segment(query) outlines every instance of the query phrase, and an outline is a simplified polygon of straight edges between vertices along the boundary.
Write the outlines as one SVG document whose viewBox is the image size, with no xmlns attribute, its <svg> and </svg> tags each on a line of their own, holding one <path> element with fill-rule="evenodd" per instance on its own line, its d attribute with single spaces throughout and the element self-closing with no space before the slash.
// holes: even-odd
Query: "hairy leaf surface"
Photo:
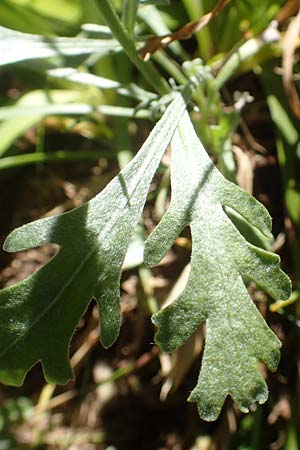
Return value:
<svg viewBox="0 0 300 450">
<path fill-rule="evenodd" d="M 118 336 L 120 324 L 119 289 L 121 267 L 135 226 L 140 217 L 151 181 L 161 158 L 172 136 L 185 109 L 185 103 L 180 93 L 176 96 L 136 156 L 107 186 L 101 193 L 84 205 L 62 215 L 36 221 L 13 231 L 6 240 L 4 247 L 10 253 L 50 243 L 58 244 L 60 250 L 50 262 L 25 280 L 0 292 L 0 381 L 15 385 L 21 384 L 28 369 L 37 361 L 41 361 L 46 379 L 58 383 L 65 383 L 72 375 L 68 354 L 69 342 L 76 326 L 92 297 L 96 298 L 100 314 L 101 341 L 105 347 L 110 346 Z"/>
<path fill-rule="evenodd" d="M 266 236 L 270 236 L 271 220 L 267 211 L 260 203 L 237 186 L 225 179 L 212 163 L 196 134 L 186 112 L 172 140 L 172 195 L 170 207 L 146 242 L 145 259 L 151 266 L 159 262 L 185 227 L 190 225 L 193 244 L 190 275 L 184 291 L 172 304 L 154 315 L 153 321 L 159 328 L 155 339 L 163 350 L 170 352 L 182 345 L 202 322 L 206 321 L 206 343 L 198 382 L 188 400 L 197 402 L 200 416 L 206 420 L 216 420 L 226 397 L 229 393 L 241 410 L 247 412 L 250 404 L 257 401 L 261 403 L 266 401 L 268 394 L 267 387 L 258 367 L 259 361 L 263 361 L 271 370 L 275 370 L 279 359 L 280 342 L 267 325 L 249 296 L 242 277 L 250 279 L 276 299 L 286 299 L 290 293 L 290 280 L 280 269 L 278 256 L 250 244 L 239 232 L 224 211 L 225 206 L 230 207 Z"/>
</svg>

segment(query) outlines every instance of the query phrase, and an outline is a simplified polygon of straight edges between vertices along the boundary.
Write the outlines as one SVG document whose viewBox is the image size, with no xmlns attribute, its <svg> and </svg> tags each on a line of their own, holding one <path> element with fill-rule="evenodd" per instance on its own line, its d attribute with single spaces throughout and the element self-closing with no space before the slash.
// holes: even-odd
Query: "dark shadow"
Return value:
<svg viewBox="0 0 300 450">
<path fill-rule="evenodd" d="M 159 399 L 159 387 L 150 384 L 137 393 L 131 392 L 124 395 L 119 394 L 108 402 L 103 408 L 101 412 L 101 420 L 105 437 L 106 445 L 111 445 L 119 450 L 155 450 L 165 448 L 177 448 L 179 443 L 181 449 L 190 449 L 193 443 L 203 424 L 197 415 L 195 405 L 186 402 L 187 395 L 186 386 L 179 390 L 166 401 L 162 403 Z"/>
</svg>

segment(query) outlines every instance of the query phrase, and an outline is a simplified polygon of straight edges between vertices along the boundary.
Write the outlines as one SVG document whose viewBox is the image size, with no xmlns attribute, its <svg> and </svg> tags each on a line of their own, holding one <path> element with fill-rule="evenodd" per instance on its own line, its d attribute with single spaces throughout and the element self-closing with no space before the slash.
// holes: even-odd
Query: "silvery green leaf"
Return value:
<svg viewBox="0 0 300 450">
<path fill-rule="evenodd" d="M 102 344 L 107 347 L 113 344 L 119 334 L 120 322 L 119 288 L 121 268 L 135 227 L 141 215 L 149 187 L 160 160 L 171 138 L 186 107 L 182 94 L 177 94 L 137 154 L 130 162 L 106 187 L 101 193 L 84 205 L 64 214 L 39 220 L 16 229 L 7 238 L 4 245 L 5 251 L 16 252 L 49 243 L 57 244 L 59 248 L 57 253 L 45 266 L 23 281 L 0 291 L 0 381 L 7 384 L 20 385 L 31 366 L 41 361 L 46 379 L 50 382 L 65 383 L 73 376 L 69 361 L 69 344 L 76 325 L 93 297 L 97 300 L 100 316 L 100 331 Z"/>
<path fill-rule="evenodd" d="M 206 322 L 206 343 L 198 382 L 188 400 L 197 402 L 200 417 L 206 420 L 216 420 L 227 395 L 231 395 L 241 411 L 246 412 L 253 402 L 264 403 L 268 396 L 267 386 L 257 366 L 261 360 L 272 370 L 276 369 L 280 354 L 280 341 L 268 327 L 249 295 L 243 281 L 243 276 L 252 280 L 276 300 L 289 298 L 291 288 L 289 279 L 280 269 L 278 256 L 251 244 L 243 237 L 226 214 L 224 207 L 229 207 L 266 237 L 271 238 L 271 219 L 266 209 L 255 199 L 239 187 L 225 179 L 213 164 L 196 134 L 189 116 L 185 113 L 172 141 L 171 187 L 172 193 L 170 206 L 160 222 L 148 239 L 145 246 L 145 260 L 151 265 L 158 263 L 184 228 L 190 225 L 192 238 L 191 271 L 184 292 L 169 306 L 154 315 L 153 322 L 159 327 L 155 340 L 162 349 L 169 352 L 181 346 L 202 323 Z"/>
</svg>

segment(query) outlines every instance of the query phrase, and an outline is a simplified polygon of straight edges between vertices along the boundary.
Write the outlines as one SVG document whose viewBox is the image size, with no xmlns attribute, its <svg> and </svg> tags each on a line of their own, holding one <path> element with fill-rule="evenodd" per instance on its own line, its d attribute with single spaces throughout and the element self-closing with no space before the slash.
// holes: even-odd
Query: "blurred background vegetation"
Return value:
<svg viewBox="0 0 300 450">
<path fill-rule="evenodd" d="M 173 89 L 179 89 L 195 71 L 204 82 L 193 98 L 193 118 L 197 130 L 211 156 L 225 176 L 255 195 L 269 210 L 273 218 L 274 242 L 267 242 L 250 230 L 243 231 L 259 245 L 278 252 L 293 282 L 293 294 L 287 302 L 273 303 L 251 283 L 249 290 L 258 307 L 283 343 L 281 364 L 276 374 L 270 374 L 263 368 L 270 390 L 270 399 L 247 415 L 240 414 L 228 398 L 221 416 L 215 423 L 205 423 L 198 418 L 195 405 L 186 403 L 186 399 L 195 382 L 203 348 L 203 330 L 199 330 L 185 346 L 172 355 L 160 354 L 153 342 L 153 329 L 149 317 L 164 301 L 174 298 L 184 282 L 191 247 L 190 236 L 186 230 L 169 255 L 152 272 L 142 264 L 143 239 L 159 220 L 169 200 L 169 151 L 165 156 L 150 191 L 143 221 L 138 228 L 125 262 L 121 286 L 123 321 L 120 338 L 111 349 L 104 351 L 98 343 L 97 311 L 93 303 L 79 324 L 69 353 L 77 379 L 64 386 L 46 385 L 39 365 L 30 371 L 22 389 L 0 386 L 0 450 L 34 449 L 129 450 L 220 450 L 300 449 L 300 143 L 299 60 L 300 2 L 296 0 L 236 0 L 219 2 L 220 11 L 200 30 L 173 36 L 167 47 L 161 40 L 154 49 L 151 37 L 169 35 L 191 21 L 195 23 L 216 6 L 216 0 L 175 0 L 139 1 L 116 0 L 114 6 L 141 53 L 151 59 L 157 70 Z M 0 202 L 1 212 L 0 237 L 1 245 L 11 229 L 40 217 L 60 213 L 80 205 L 101 190 L 138 149 L 164 107 L 154 89 L 131 62 L 107 27 L 98 7 L 102 0 L 2 0 L 0 4 Z M 14 255 L 1 254 L 0 263 L 1 286 L 8 286 L 24 278 L 50 259 L 55 251 L 50 245 Z M 240 227 L 238 216 L 231 219 Z"/>
</svg>

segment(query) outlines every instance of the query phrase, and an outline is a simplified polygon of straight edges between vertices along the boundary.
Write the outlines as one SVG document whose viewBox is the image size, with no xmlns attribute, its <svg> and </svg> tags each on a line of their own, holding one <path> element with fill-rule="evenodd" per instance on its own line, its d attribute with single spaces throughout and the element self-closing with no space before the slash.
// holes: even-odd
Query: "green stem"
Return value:
<svg viewBox="0 0 300 450">
<path fill-rule="evenodd" d="M 122 21 L 127 31 L 130 35 L 134 35 L 134 27 L 138 6 L 138 0 L 123 0 Z"/>
<path fill-rule="evenodd" d="M 263 416 L 263 409 L 261 405 L 258 405 L 254 417 L 254 421 L 252 435 L 251 450 L 258 450 L 262 447 L 260 447 L 261 443 L 261 439 Z"/>
<path fill-rule="evenodd" d="M 253 38 L 245 42 L 235 51 L 231 54 L 220 70 L 215 79 L 215 89 L 220 90 L 227 81 L 238 71 L 246 67 L 241 67 L 245 62 L 245 61 L 254 57 L 256 58 L 256 64 L 275 56 L 279 56 L 279 52 L 280 44 L 276 43 L 267 43 L 259 37 L 257 38 Z M 251 66 L 253 68 L 253 60 Z"/>
<path fill-rule="evenodd" d="M 200 56 L 206 61 L 212 57 L 213 53 L 213 42 L 212 37 L 210 31 L 208 27 L 204 27 L 203 29 L 196 33 L 196 37 Z M 204 8 L 203 1 L 195 0 L 183 0 L 184 6 L 191 20 L 195 21 L 201 18 L 205 13 Z"/>
<path fill-rule="evenodd" d="M 289 299 L 285 300 L 279 300 L 274 303 L 271 304 L 269 308 L 271 312 L 276 312 L 281 309 L 291 305 L 292 304 L 300 300 L 300 290 L 296 290 L 294 291 L 293 291 Z"/>
<path fill-rule="evenodd" d="M 161 95 L 170 93 L 170 89 L 168 85 L 150 61 L 145 62 L 139 55 L 136 49 L 135 43 L 131 36 L 127 32 L 109 0 L 97 0 L 96 2 L 101 13 L 105 21 L 111 30 L 116 39 L 119 41 L 128 57 L 154 89 Z"/>
<path fill-rule="evenodd" d="M 45 162 L 68 162 L 73 161 L 92 160 L 96 160 L 102 157 L 113 157 L 116 155 L 112 152 L 98 151 L 57 151 L 55 152 L 47 153 L 41 152 L 18 155 L 5 157 L 0 159 L 0 170 L 8 169 L 22 166 Z"/>
<path fill-rule="evenodd" d="M 37 130 L 36 147 L 36 153 L 44 154 L 45 136 L 45 122 L 43 117 L 39 123 Z M 41 174 L 40 173 L 42 166 L 43 165 L 37 164 L 36 168 L 37 174 Z M 42 191 L 42 189 L 39 189 L 39 196 Z M 40 183 L 41 179 L 39 176 L 39 181 Z"/>
<path fill-rule="evenodd" d="M 101 105 L 97 107 L 93 107 L 92 105 L 84 104 L 78 104 L 70 103 L 68 104 L 48 104 L 34 107 L 30 106 L 16 106 L 0 107 L 0 120 L 15 119 L 18 117 L 32 116 L 37 115 L 86 115 L 96 113 L 111 116 L 128 117 L 138 119 L 151 119 L 151 112 L 144 109 L 136 110 L 135 108 L 131 108 L 108 105 Z"/>
<path fill-rule="evenodd" d="M 186 76 L 183 73 L 174 61 L 167 56 L 163 51 L 159 50 L 153 55 L 153 57 L 169 75 L 175 79 L 178 83 L 182 85 L 186 84 L 187 80 Z"/>
</svg>

